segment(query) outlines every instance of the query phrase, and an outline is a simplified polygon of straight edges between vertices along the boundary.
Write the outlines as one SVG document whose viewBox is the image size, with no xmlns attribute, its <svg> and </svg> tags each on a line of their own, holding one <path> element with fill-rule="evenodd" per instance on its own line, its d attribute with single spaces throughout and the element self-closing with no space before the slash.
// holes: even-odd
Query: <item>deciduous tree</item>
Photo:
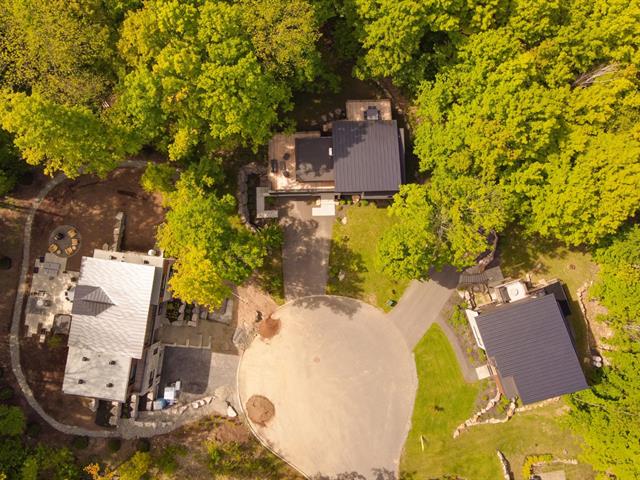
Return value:
<svg viewBox="0 0 640 480">
<path fill-rule="evenodd" d="M 193 168 L 182 174 L 176 185 L 176 190 L 168 196 L 169 211 L 165 222 L 158 231 L 158 244 L 168 255 L 177 257 L 177 262 L 173 265 L 174 273 L 170 280 L 170 285 L 175 295 L 185 301 L 196 302 L 203 305 L 218 306 L 230 293 L 232 285 L 242 283 L 261 264 L 266 253 L 266 246 L 261 237 L 251 232 L 241 225 L 235 211 L 235 199 L 230 195 L 218 195 L 212 190 L 213 179 L 206 175 L 197 176 Z"/>
</svg>

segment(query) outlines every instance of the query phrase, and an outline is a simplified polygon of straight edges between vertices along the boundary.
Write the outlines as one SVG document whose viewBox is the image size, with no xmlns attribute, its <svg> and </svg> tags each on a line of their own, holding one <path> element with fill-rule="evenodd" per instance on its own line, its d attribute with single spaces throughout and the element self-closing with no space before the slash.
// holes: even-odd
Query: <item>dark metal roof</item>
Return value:
<svg viewBox="0 0 640 480">
<path fill-rule="evenodd" d="M 335 192 L 342 193 L 397 192 L 403 180 L 403 158 L 401 154 L 402 148 L 400 133 L 395 120 L 389 121 L 337 121 L 333 123 L 333 148 L 335 175 Z"/>
<path fill-rule="evenodd" d="M 524 404 L 532 403 L 588 388 L 587 384 L 559 306 L 553 295 L 546 295 L 499 306 L 486 313 L 481 313 L 476 320 L 488 356 L 494 363 L 499 373 L 506 395 L 510 397 L 518 395 Z"/>
<path fill-rule="evenodd" d="M 330 181 L 334 181 L 334 163 L 333 158 L 329 153 L 332 146 L 332 141 L 331 137 L 304 137 L 295 139 L 296 165 L 296 178 L 301 181 L 305 182 Z"/>
<path fill-rule="evenodd" d="M 113 303 L 103 290 L 100 287 L 84 285 L 79 285 L 75 287 L 73 306 L 72 304 L 72 314 L 81 315 L 97 315 L 110 307 Z"/>
</svg>

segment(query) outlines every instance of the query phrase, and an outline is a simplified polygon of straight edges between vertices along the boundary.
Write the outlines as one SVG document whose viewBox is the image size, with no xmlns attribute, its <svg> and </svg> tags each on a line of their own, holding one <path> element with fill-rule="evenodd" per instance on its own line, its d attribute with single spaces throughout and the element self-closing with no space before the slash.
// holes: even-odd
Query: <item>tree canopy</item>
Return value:
<svg viewBox="0 0 640 480">
<path fill-rule="evenodd" d="M 261 265 L 266 254 L 266 245 L 262 238 L 242 225 L 237 217 L 235 200 L 230 194 L 220 195 L 213 190 L 215 181 L 212 175 L 197 173 L 194 167 L 182 174 L 176 185 L 175 191 L 169 194 L 167 201 L 169 208 L 165 223 L 158 229 L 158 245 L 169 255 L 177 258 L 169 284 L 174 294 L 182 300 L 217 307 L 229 296 L 233 285 L 241 284 Z"/>
<path fill-rule="evenodd" d="M 610 350 L 603 353 L 609 362 L 595 378 L 591 389 L 576 394 L 571 397 L 572 409 L 570 419 L 572 427 L 583 437 L 585 444 L 583 459 L 591 464 L 602 474 L 602 478 L 635 478 L 640 476 L 640 425 L 636 420 L 640 414 L 640 380 L 637 374 L 640 368 L 640 233 L 638 225 L 624 231 L 610 243 L 597 251 L 595 257 L 600 266 L 599 279 L 590 292 L 609 310 L 604 320 L 614 328 L 615 336 L 605 341 L 610 344 Z"/>
<path fill-rule="evenodd" d="M 153 0 L 126 18 L 119 43 L 119 50 L 128 67 L 120 88 L 114 116 L 121 123 L 140 133 L 143 142 L 155 143 L 166 148 L 172 160 L 187 158 L 199 145 L 205 145 L 209 151 L 264 144 L 279 121 L 278 114 L 291 108 L 292 86 L 313 80 L 319 70 L 319 55 L 315 46 L 319 33 L 313 7 L 304 0 L 289 2 L 266 0 L 249 0 L 231 4 L 220 1 L 206 1 L 195 3 Z"/>
<path fill-rule="evenodd" d="M 432 183 L 425 185 L 404 185 L 389 210 L 390 214 L 399 218 L 399 222 L 382 236 L 377 253 L 383 269 L 396 278 L 427 278 L 430 267 L 441 267 L 448 264 L 462 268 L 474 264 L 478 256 L 487 250 L 487 235 L 504 227 L 505 221 L 500 189 L 478 184 L 475 178 L 460 176 L 455 178 L 449 177 L 436 177 Z"/>
</svg>

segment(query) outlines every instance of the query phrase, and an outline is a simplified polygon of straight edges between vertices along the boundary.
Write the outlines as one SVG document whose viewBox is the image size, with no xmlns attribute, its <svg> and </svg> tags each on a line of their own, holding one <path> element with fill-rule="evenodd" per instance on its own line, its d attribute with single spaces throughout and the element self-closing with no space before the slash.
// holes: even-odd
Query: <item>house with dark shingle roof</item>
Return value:
<svg viewBox="0 0 640 480">
<path fill-rule="evenodd" d="M 486 351 L 489 369 L 503 394 L 509 398 L 519 398 L 523 404 L 530 404 L 588 388 L 586 380 L 577 355 L 573 335 L 565 314 L 568 304 L 562 285 L 557 281 L 529 292 L 522 281 L 511 281 L 495 287 L 492 292 L 496 302 L 466 312 L 477 344 Z"/>
<path fill-rule="evenodd" d="M 341 195 L 358 195 L 364 198 L 390 198 L 397 192 L 404 179 L 404 140 L 403 131 L 392 117 L 390 100 L 348 100 L 346 107 L 346 118 L 334 118 L 324 135 L 321 131 L 274 135 L 269 144 L 269 195 L 316 195 L 320 194 Z"/>
</svg>

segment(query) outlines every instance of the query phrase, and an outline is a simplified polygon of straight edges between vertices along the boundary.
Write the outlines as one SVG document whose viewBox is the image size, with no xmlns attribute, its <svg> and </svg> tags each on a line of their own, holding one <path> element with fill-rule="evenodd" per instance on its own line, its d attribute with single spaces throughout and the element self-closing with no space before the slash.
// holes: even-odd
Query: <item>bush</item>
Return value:
<svg viewBox="0 0 640 480">
<path fill-rule="evenodd" d="M 62 335 L 57 334 L 50 337 L 47 341 L 47 347 L 53 350 L 57 349 L 63 346 L 64 344 L 64 339 Z"/>
<path fill-rule="evenodd" d="M 0 388 L 0 401 L 6 401 L 12 399 L 14 395 L 14 391 L 11 387 L 7 386 Z"/>
<path fill-rule="evenodd" d="M 137 445 L 137 450 L 141 452 L 149 452 L 151 447 L 151 444 L 149 440 L 150 439 L 142 438 L 138 440 Z"/>
<path fill-rule="evenodd" d="M 26 429 L 26 433 L 29 437 L 34 438 L 39 436 L 42 430 L 41 424 L 37 423 L 29 423 Z"/>
<path fill-rule="evenodd" d="M 120 450 L 121 446 L 121 439 L 117 438 L 110 438 L 107 443 L 107 446 L 110 452 L 114 453 Z"/>
<path fill-rule="evenodd" d="M 21 408 L 13 406 L 0 405 L 0 435 L 9 436 L 16 436 L 20 435 L 24 432 L 26 424 L 25 416 Z"/>
<path fill-rule="evenodd" d="M 187 451 L 186 447 L 179 445 L 169 445 L 163 449 L 159 456 L 155 460 L 155 464 L 162 473 L 169 475 L 174 474 L 178 467 L 178 465 L 176 458 L 177 455 L 184 455 Z"/>
<path fill-rule="evenodd" d="M 87 437 L 83 436 L 76 436 L 72 439 L 71 444 L 72 448 L 76 449 L 77 450 L 82 450 L 87 448 L 89 444 L 89 440 Z"/>
<path fill-rule="evenodd" d="M 10 269 L 12 265 L 12 261 L 10 257 L 6 256 L 0 256 L 0 269 L 6 270 Z"/>
<path fill-rule="evenodd" d="M 538 463 L 549 462 L 553 460 L 553 456 L 550 454 L 544 454 L 540 455 L 531 455 L 526 457 L 523 466 L 522 474 L 524 479 L 529 479 L 532 473 L 533 465 Z"/>
<path fill-rule="evenodd" d="M 174 190 L 174 186 L 176 175 L 176 170 L 174 166 L 166 163 L 156 164 L 157 163 L 148 162 L 147 167 L 141 178 L 141 185 L 144 190 L 151 193 L 159 192 L 157 193 L 167 194 Z"/>
<path fill-rule="evenodd" d="M 125 462 L 117 469 L 120 476 L 120 480 L 138 480 L 142 479 L 151 467 L 151 455 L 147 452 L 136 452 L 130 459 Z"/>
</svg>

